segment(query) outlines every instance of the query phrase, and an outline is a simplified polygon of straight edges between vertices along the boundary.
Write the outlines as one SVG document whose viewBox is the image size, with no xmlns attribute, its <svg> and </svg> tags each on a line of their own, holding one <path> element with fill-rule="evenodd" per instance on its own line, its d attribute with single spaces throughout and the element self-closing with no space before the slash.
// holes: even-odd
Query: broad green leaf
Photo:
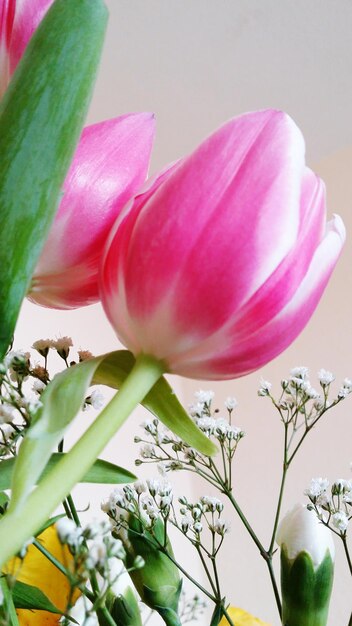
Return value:
<svg viewBox="0 0 352 626">
<path fill-rule="evenodd" d="M 117 351 L 88 360 L 74 366 L 55 376 L 41 396 L 43 406 L 35 422 L 28 431 L 20 447 L 13 475 L 11 505 L 16 506 L 25 499 L 32 487 L 36 484 L 52 453 L 62 438 L 67 427 L 81 408 L 89 386 L 92 382 L 108 385 L 118 389 L 129 374 L 135 362 L 133 355 L 127 351 Z M 216 453 L 216 447 L 198 428 L 180 404 L 168 383 L 162 377 L 147 395 L 143 403 L 149 409 L 177 435 L 205 454 L 210 455 Z"/>
<path fill-rule="evenodd" d="M 105 31 L 107 12 L 102 0 L 56 0 L 32 38 L 0 105 L 0 148 L 1 158 L 0 181 L 0 210 L 1 218 L 0 241 L 0 362 L 11 340 L 21 303 L 28 289 L 35 266 L 57 208 L 63 183 L 79 137 L 90 100 Z"/>
<path fill-rule="evenodd" d="M 13 589 L 13 598 L 14 604 L 17 609 L 44 610 L 53 613 L 62 615 L 62 613 L 39 588 L 27 584 L 17 580 Z"/>
<path fill-rule="evenodd" d="M 97 459 L 94 464 L 82 479 L 82 483 L 116 484 L 132 482 L 136 480 L 136 476 L 127 470 L 121 467 L 101 459 Z M 1 461 L 0 466 L 0 489 L 10 489 L 15 463 L 15 457 Z M 61 459 L 66 453 L 54 453 L 51 456 L 43 472 L 39 479 L 46 475 Z M 0 508 L 2 505 L 2 496 L 7 494 L 0 494 Z"/>
</svg>

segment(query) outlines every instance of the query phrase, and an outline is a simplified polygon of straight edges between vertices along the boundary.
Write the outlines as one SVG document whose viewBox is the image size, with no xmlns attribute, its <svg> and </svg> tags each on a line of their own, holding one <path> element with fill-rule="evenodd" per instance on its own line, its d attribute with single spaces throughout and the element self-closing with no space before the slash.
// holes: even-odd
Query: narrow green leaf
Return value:
<svg viewBox="0 0 352 626">
<path fill-rule="evenodd" d="M 82 483 L 117 484 L 132 482 L 136 480 L 136 476 L 127 470 L 121 467 L 101 459 L 97 459 L 95 463 L 82 479 Z M 0 489 L 10 489 L 11 485 L 12 477 L 15 465 L 15 457 L 1 461 L 0 466 Z M 66 453 L 53 453 L 50 458 L 39 480 L 47 474 L 61 459 Z M 4 494 L 0 493 L 0 509 L 2 505 L 2 496 L 6 496 L 6 503 L 9 498 Z"/>
<path fill-rule="evenodd" d="M 102 46 L 108 12 L 101 0 L 56 0 L 32 38 L 0 105 L 0 148 L 1 158 L 0 181 L 0 210 L 1 218 L 0 241 L 0 361 L 11 341 L 21 303 L 28 289 L 31 277 L 57 207 L 64 179 L 83 125 L 90 99 Z"/>
<path fill-rule="evenodd" d="M 143 405 L 178 436 L 190 445 L 206 455 L 211 456 L 217 453 L 217 447 L 199 429 L 179 401 L 174 391 L 163 376 L 154 386 L 151 391 L 144 399 Z M 132 368 L 135 362 L 134 356 L 128 350 L 109 353 L 99 365 L 93 379 L 93 383 L 98 384 L 104 384 L 114 388 L 118 389 Z"/>
<path fill-rule="evenodd" d="M 7 583 L 7 579 L 5 575 L 0 575 L 0 588 L 2 592 L 4 599 L 4 603 L 5 609 L 8 615 L 9 626 L 20 626 L 19 623 L 13 600 L 13 596 L 9 588 Z"/>
<path fill-rule="evenodd" d="M 14 604 L 17 609 L 43 610 L 58 614 L 63 614 L 49 599 L 40 589 L 31 585 L 18 581 L 17 580 L 13 588 L 13 596 Z"/>
<path fill-rule="evenodd" d="M 106 384 L 118 389 L 131 371 L 135 361 L 133 355 L 127 351 L 118 351 L 82 362 L 58 374 L 46 388 L 41 397 L 43 405 L 38 417 L 27 433 L 20 447 L 13 474 L 11 507 L 16 506 L 25 499 L 31 489 L 37 482 L 48 462 L 52 452 L 61 440 L 67 427 L 81 408 L 89 386 L 92 382 Z M 178 435 L 193 447 L 208 455 L 215 453 L 217 448 L 198 428 L 180 404 L 168 383 L 161 377 L 142 403 Z"/>
</svg>

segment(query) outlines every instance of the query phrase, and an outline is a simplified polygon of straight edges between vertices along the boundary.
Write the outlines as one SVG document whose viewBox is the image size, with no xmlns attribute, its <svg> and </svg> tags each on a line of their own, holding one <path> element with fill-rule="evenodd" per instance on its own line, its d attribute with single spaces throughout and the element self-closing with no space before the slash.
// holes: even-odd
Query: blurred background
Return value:
<svg viewBox="0 0 352 626">
<path fill-rule="evenodd" d="M 329 214 L 340 213 L 350 233 L 352 229 L 352 38 L 352 3 L 348 0 L 280 0 L 106 0 L 110 13 L 108 34 L 88 122 L 92 123 L 127 112 L 148 110 L 156 112 L 157 134 L 151 172 L 190 151 L 208 134 L 227 119 L 246 111 L 270 107 L 284 109 L 293 117 L 306 138 L 307 162 L 326 182 Z M 260 377 L 270 380 L 278 393 L 280 380 L 288 375 L 291 367 L 303 365 L 309 368 L 313 386 L 318 386 L 316 372 L 323 367 L 336 374 L 336 390 L 344 377 L 352 377 L 352 304 L 351 291 L 352 242 L 348 236 L 344 252 L 320 305 L 304 332 L 287 351 L 261 370 L 243 379 L 221 383 L 209 383 L 173 378 L 172 384 L 185 405 L 192 403 L 194 392 L 201 388 L 216 391 L 215 405 L 222 409 L 224 400 L 229 395 L 235 396 L 239 403 L 233 420 L 247 432 L 234 461 L 235 494 L 262 541 L 268 543 L 279 485 L 283 436 L 281 425 L 268 400 L 256 396 Z M 283 507 L 285 511 L 304 498 L 303 493 L 312 477 L 351 478 L 352 405 L 349 398 L 325 418 L 307 439 L 290 470 Z M 226 516 L 232 525 L 219 562 L 224 593 L 232 604 L 242 607 L 274 626 L 279 625 L 272 591 L 264 562 L 232 511 L 228 510 Z M 77 349 L 88 349 L 97 354 L 117 348 L 119 344 L 99 305 L 71 312 L 57 312 L 40 308 L 25 302 L 14 343 L 17 348 L 28 348 L 35 339 L 71 335 Z M 143 412 L 137 411 L 105 450 L 104 457 L 132 469 L 138 450 L 133 438 L 144 418 Z M 351 580 L 338 542 L 337 564 L 329 624 L 346 625 L 350 614 Z M 109 487 L 84 486 L 77 489 L 77 505 L 83 509 L 90 505 L 87 516 L 99 516 L 100 501 L 109 495 Z M 210 490 L 185 474 L 173 477 L 176 494 L 186 493 L 191 499 Z M 177 538 L 175 548 L 195 576 L 202 577 L 195 554 Z M 93 413 L 83 413 L 70 435 L 74 439 L 93 417 Z M 204 616 L 199 623 L 206 626 L 210 619 Z M 158 618 L 149 624 L 161 624 Z"/>
</svg>

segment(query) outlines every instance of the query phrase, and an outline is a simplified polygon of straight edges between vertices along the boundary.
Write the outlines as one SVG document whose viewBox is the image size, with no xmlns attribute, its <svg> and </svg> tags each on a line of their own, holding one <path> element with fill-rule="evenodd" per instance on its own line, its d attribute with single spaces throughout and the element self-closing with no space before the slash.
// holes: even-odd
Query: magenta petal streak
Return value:
<svg viewBox="0 0 352 626">
<path fill-rule="evenodd" d="M 285 349 L 303 329 L 317 305 L 341 251 L 345 236 L 342 221 L 337 217 L 326 226 L 325 190 L 322 181 L 305 166 L 303 137 L 290 117 L 276 109 L 245 114 L 230 121 L 208 138 L 190 155 L 157 177 L 145 192 L 138 195 L 114 227 L 107 246 L 101 272 L 101 295 L 106 312 L 121 341 L 136 354 L 143 352 L 164 360 L 170 371 L 187 376 L 208 379 L 222 379 L 240 376 L 260 367 Z"/>
</svg>

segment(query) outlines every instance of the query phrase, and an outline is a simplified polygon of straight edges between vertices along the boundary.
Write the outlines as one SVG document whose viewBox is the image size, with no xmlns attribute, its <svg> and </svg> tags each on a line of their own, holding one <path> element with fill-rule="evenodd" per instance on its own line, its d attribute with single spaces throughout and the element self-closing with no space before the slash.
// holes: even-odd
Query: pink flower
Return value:
<svg viewBox="0 0 352 626">
<path fill-rule="evenodd" d="M 50 6 L 54 0 L 1 0 L 0 11 L 0 98 L 6 89 L 10 77 L 14 71 L 27 45 L 29 40 Z"/>
<path fill-rule="evenodd" d="M 143 352 L 164 361 L 168 371 L 191 377 L 207 379 L 223 379 L 241 376 L 260 367 L 284 350 L 304 328 L 318 303 L 341 251 L 345 236 L 344 225 L 338 215 L 326 224 L 324 183 L 305 166 L 303 137 L 289 116 L 280 111 L 266 110 L 243 115 L 230 121 L 208 138 L 189 156 L 159 176 L 143 194 L 139 194 L 112 231 L 102 264 L 101 289 L 104 308 L 121 341 L 136 354 Z"/>
<path fill-rule="evenodd" d="M 127 114 L 127 115 L 86 127 L 83 132 L 64 185 L 63 198 L 33 276 L 29 299 L 34 302 L 43 306 L 66 309 L 90 304 L 99 300 L 98 270 L 104 245 L 108 234 L 122 208 L 144 182 L 147 172 L 154 134 L 154 117 L 151 113 Z"/>
<path fill-rule="evenodd" d="M 29 299 L 41 305 L 57 308 L 73 308 L 93 303 L 99 299 L 98 280 L 98 268 L 103 247 L 110 229 L 124 204 L 134 195 L 146 178 L 155 128 L 154 117 L 148 113 L 126 115 L 90 126 L 84 130 L 64 186 L 64 195 L 33 277 Z M 3 0 L 0 10 L 0 54 L 1 88 L 2 92 L 6 89 L 9 79 L 22 55 L 30 38 L 54 0 Z"/>
</svg>

